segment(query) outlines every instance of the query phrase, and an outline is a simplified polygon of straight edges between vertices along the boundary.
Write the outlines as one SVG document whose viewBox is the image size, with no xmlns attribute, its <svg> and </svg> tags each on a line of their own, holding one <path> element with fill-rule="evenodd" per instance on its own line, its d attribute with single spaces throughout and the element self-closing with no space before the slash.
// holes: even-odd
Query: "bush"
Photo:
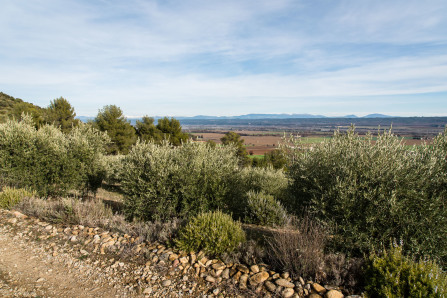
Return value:
<svg viewBox="0 0 447 298">
<path fill-rule="evenodd" d="M 99 132 L 84 124 L 74 129 L 67 135 L 63 134 L 57 127 L 46 125 L 37 130 L 34 125 L 30 116 L 24 116 L 21 122 L 10 120 L 0 125 L 0 175 L 4 184 L 33 189 L 42 197 L 65 195 L 69 190 L 76 189 L 84 191 L 85 189 L 95 191 L 99 186 L 104 173 L 102 159 L 105 144 L 108 140 L 104 133 Z"/>
<path fill-rule="evenodd" d="M 127 216 L 143 220 L 164 219 L 194 215 L 204 211 L 223 209 L 228 210 L 228 199 L 233 188 L 232 181 L 238 170 L 238 161 L 233 148 L 218 146 L 213 148 L 204 144 L 188 142 L 179 147 L 172 147 L 166 143 L 160 145 L 138 142 L 123 160 L 123 170 L 121 182 L 121 186 L 125 196 L 125 209 Z"/>
<path fill-rule="evenodd" d="M 301 276 L 305 278 L 309 278 L 318 281 L 322 280 L 325 259 L 324 250 L 328 236 L 327 232 L 321 225 L 307 217 L 301 219 L 296 219 L 292 221 L 291 227 L 273 232 L 272 236 L 267 238 L 268 255 L 269 255 L 273 264 L 280 270 L 290 272 L 295 277 Z"/>
<path fill-rule="evenodd" d="M 241 242 L 245 241 L 245 234 L 239 222 L 235 222 L 229 215 L 225 214 L 220 211 L 203 213 L 202 213 L 192 218 L 188 224 L 184 228 L 180 230 L 179 235 L 175 242 L 179 249 L 190 252 L 202 250 L 206 253 L 214 255 L 219 255 L 223 253 L 228 253 L 234 250 Z"/>
<path fill-rule="evenodd" d="M 388 251 L 384 251 L 381 257 L 374 254 L 370 256 L 365 265 L 365 286 L 367 297 L 445 297 L 447 294 L 447 276 L 435 262 L 431 261 L 423 261 L 415 262 L 407 257 L 403 256 L 401 247 L 393 247 Z"/>
<path fill-rule="evenodd" d="M 346 135 L 336 131 L 333 138 L 320 144 L 316 144 L 313 149 L 300 151 L 300 143 L 289 147 L 291 165 L 288 173 L 292 181 L 289 190 L 289 199 L 286 205 L 298 215 L 305 211 L 309 212 L 319 220 L 328 224 L 332 227 L 335 234 L 332 242 L 335 248 L 349 254 L 359 256 L 389 244 L 391 239 L 403 239 L 405 250 L 420 256 L 427 255 L 434 257 L 446 264 L 447 260 L 447 238 L 445 234 L 447 227 L 447 164 L 446 156 L 447 146 L 447 138 L 446 133 L 439 135 L 432 144 L 409 148 L 401 140 L 390 132 L 379 133 L 375 141 L 371 135 L 359 136 L 352 128 Z"/>
<path fill-rule="evenodd" d="M 18 189 L 7 187 L 5 187 L 0 193 L 0 208 L 10 209 L 19 203 L 23 198 L 28 197 L 33 197 L 34 195 L 35 194 L 24 189 Z"/>
<path fill-rule="evenodd" d="M 287 217 L 287 213 L 279 202 L 275 200 L 273 196 L 266 194 L 263 192 L 258 193 L 258 192 L 251 191 L 247 193 L 247 202 L 248 208 L 246 212 L 246 221 L 256 224 L 266 226 L 283 226 L 286 222 Z"/>
<path fill-rule="evenodd" d="M 276 170 L 269 167 L 266 168 L 248 167 L 239 171 L 232 179 L 232 193 L 230 197 L 231 199 L 229 203 L 231 207 L 231 211 L 233 214 L 234 218 L 242 219 L 250 209 L 248 205 L 248 199 L 247 195 L 250 191 L 267 195 L 273 196 L 273 198 L 281 202 L 286 194 L 287 187 L 289 182 L 283 171 L 284 170 Z"/>
</svg>

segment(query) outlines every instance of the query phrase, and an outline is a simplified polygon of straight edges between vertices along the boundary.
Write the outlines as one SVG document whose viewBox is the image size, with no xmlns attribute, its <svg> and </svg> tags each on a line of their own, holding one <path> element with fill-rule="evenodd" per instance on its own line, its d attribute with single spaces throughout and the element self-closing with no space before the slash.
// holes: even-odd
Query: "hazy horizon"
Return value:
<svg viewBox="0 0 447 298">
<path fill-rule="evenodd" d="M 61 95 L 70 101 L 79 116 L 95 116 L 104 105 L 118 105 L 128 117 L 140 117 L 144 115 L 192 116 L 200 115 L 233 116 L 255 113 L 270 114 L 318 114 L 330 117 L 354 114 L 360 117 L 368 114 L 377 113 L 395 116 L 447 116 L 447 2 L 442 0 L 424 1 L 385 0 L 345 1 L 299 1 L 289 0 L 267 1 L 205 1 L 201 0 L 181 1 L 69 1 L 44 0 L 36 2 L 22 2 L 5 0 L 0 11 L 0 91 L 44 107 Z"/>
</svg>

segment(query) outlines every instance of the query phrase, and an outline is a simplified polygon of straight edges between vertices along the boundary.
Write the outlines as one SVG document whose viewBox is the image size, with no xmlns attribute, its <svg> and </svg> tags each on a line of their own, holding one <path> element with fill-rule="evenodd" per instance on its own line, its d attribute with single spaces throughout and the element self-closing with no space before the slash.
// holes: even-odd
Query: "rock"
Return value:
<svg viewBox="0 0 447 298">
<path fill-rule="evenodd" d="M 217 296 L 219 294 L 220 290 L 221 289 L 217 288 L 213 290 L 213 294 Z"/>
<path fill-rule="evenodd" d="M 236 267 L 237 270 L 242 272 L 243 273 L 248 274 L 250 272 L 248 268 L 244 265 L 240 264 L 239 263 Z"/>
<path fill-rule="evenodd" d="M 273 283 L 269 281 L 266 281 L 264 284 L 264 285 L 268 291 L 273 292 L 275 292 L 276 288 L 276 285 Z"/>
<path fill-rule="evenodd" d="M 143 294 L 148 295 L 150 295 L 152 292 L 152 288 L 146 288 L 143 292 Z"/>
<path fill-rule="evenodd" d="M 183 257 L 179 259 L 180 263 L 185 264 L 189 262 L 189 258 L 187 257 Z"/>
<path fill-rule="evenodd" d="M 291 288 L 287 288 L 283 290 L 281 294 L 282 294 L 282 297 L 287 298 L 292 297 L 294 294 L 294 290 Z"/>
<path fill-rule="evenodd" d="M 45 281 L 45 279 L 43 278 L 38 278 L 36 281 L 37 283 Z"/>
<path fill-rule="evenodd" d="M 171 285 L 172 281 L 168 279 L 169 280 L 166 280 L 162 282 L 162 286 L 167 287 Z"/>
<path fill-rule="evenodd" d="M 16 217 L 21 219 L 25 219 L 29 217 L 25 215 L 18 211 L 15 211 L 11 213 Z"/>
<path fill-rule="evenodd" d="M 264 272 L 266 271 L 262 272 L 261 272 L 254 275 L 250 278 L 250 284 L 252 285 L 256 285 L 263 282 L 269 278 L 269 276 L 268 272 Z"/>
<path fill-rule="evenodd" d="M 170 255 L 168 259 L 170 260 L 168 261 L 173 261 L 178 259 L 180 257 L 176 254 L 174 253 Z"/>
<path fill-rule="evenodd" d="M 327 290 L 324 287 L 317 283 L 313 283 L 312 285 L 312 289 L 317 293 L 319 294 L 323 294 L 326 293 Z"/>
<path fill-rule="evenodd" d="M 304 280 L 300 275 L 299 280 L 299 281 L 303 287 L 305 284 Z"/>
<path fill-rule="evenodd" d="M 216 263 L 212 265 L 212 268 L 216 270 L 224 270 L 226 267 L 226 265 L 222 263 Z"/>
<path fill-rule="evenodd" d="M 204 279 L 207 281 L 213 283 L 216 281 L 214 277 L 210 276 L 208 276 Z"/>
<path fill-rule="evenodd" d="M 283 272 L 285 273 L 281 274 L 281 277 L 285 279 L 288 279 L 290 275 L 289 274 L 288 272 Z"/>
<path fill-rule="evenodd" d="M 279 286 L 281 286 L 287 288 L 294 288 L 295 285 L 291 282 L 290 282 L 285 279 L 281 278 L 276 280 L 275 279 L 275 283 Z"/>
<path fill-rule="evenodd" d="M 336 290 L 331 290 L 327 292 L 324 297 L 327 298 L 342 298 L 345 296 L 342 293 Z"/>
<path fill-rule="evenodd" d="M 254 265 L 250 267 L 251 272 L 255 273 L 255 274 L 259 272 L 259 266 L 258 265 Z"/>
<path fill-rule="evenodd" d="M 247 281 L 249 277 L 249 275 L 248 274 L 244 274 L 240 277 L 239 284 L 240 284 L 239 287 L 241 289 L 246 289 L 247 287 Z"/>
<path fill-rule="evenodd" d="M 227 279 L 231 278 L 230 277 L 230 269 L 226 268 L 222 273 L 222 278 Z"/>
<path fill-rule="evenodd" d="M 86 250 L 82 249 L 81 248 L 80 253 L 83 255 L 88 255 L 89 254 Z"/>
</svg>

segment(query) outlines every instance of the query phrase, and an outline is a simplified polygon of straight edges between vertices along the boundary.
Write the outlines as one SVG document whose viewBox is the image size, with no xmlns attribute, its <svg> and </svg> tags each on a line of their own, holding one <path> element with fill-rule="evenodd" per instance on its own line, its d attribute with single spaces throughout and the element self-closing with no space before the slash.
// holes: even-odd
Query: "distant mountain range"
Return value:
<svg viewBox="0 0 447 298">
<path fill-rule="evenodd" d="M 376 114 L 371 114 L 361 117 L 354 115 L 349 115 L 338 117 L 328 117 L 323 115 L 303 114 L 249 114 L 237 116 L 214 116 L 200 115 L 189 117 L 185 117 L 183 116 L 173 117 L 179 120 L 189 120 L 187 119 L 196 120 L 215 120 L 238 119 L 248 120 L 253 119 L 298 119 L 321 118 L 394 118 L 394 116 L 385 115 L 374 113 Z M 82 116 L 76 117 L 84 122 L 94 119 L 94 117 Z M 127 117 L 133 123 L 136 121 L 141 119 L 141 117 Z M 155 116 L 154 119 L 156 120 L 162 118 L 162 116 Z"/>
</svg>

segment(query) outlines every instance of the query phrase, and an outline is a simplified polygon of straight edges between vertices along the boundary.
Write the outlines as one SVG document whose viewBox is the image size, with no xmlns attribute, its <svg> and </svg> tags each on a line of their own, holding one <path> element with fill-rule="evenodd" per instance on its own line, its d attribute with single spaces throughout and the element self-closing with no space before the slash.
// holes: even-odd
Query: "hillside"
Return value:
<svg viewBox="0 0 447 298">
<path fill-rule="evenodd" d="M 0 123 L 5 121 L 9 117 L 14 117 L 18 118 L 24 112 L 28 113 L 33 115 L 33 118 L 38 118 L 42 113 L 42 108 L 38 106 L 28 102 L 24 101 L 19 98 L 15 98 L 7 94 L 0 92 Z"/>
<path fill-rule="evenodd" d="M 0 121 L 2 122 L 12 111 L 14 107 L 18 104 L 23 102 L 24 101 L 18 98 L 15 98 L 2 92 L 0 92 Z"/>
</svg>

